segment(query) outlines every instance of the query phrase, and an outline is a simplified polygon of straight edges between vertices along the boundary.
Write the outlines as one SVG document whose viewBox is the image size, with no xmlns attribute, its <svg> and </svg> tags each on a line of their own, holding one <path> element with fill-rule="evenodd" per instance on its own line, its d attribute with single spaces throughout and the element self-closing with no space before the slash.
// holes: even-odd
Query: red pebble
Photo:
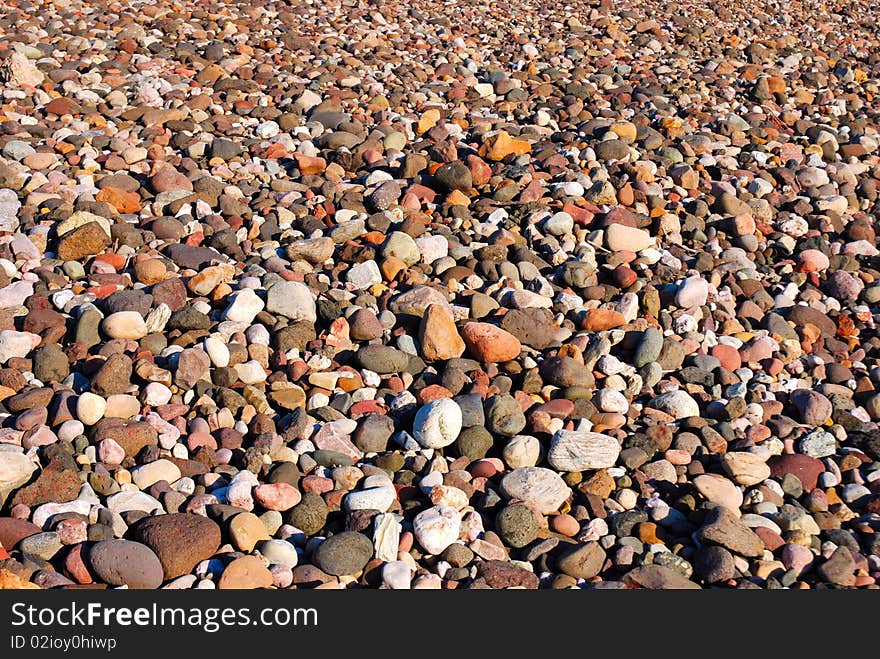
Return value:
<svg viewBox="0 0 880 659">
<path fill-rule="evenodd" d="M 722 367 L 730 371 L 734 371 L 742 366 L 742 361 L 738 350 L 731 346 L 723 344 L 719 344 L 712 347 L 710 351 L 710 355 L 718 359 Z"/>
</svg>

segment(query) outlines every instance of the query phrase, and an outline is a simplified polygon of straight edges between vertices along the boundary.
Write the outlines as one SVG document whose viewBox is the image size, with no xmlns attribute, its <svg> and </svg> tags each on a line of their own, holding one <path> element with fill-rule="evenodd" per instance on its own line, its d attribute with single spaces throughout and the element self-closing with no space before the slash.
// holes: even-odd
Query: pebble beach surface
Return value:
<svg viewBox="0 0 880 659">
<path fill-rule="evenodd" d="M 276 589 L 875 588 L 880 572 L 880 255 L 876 243 L 880 158 L 877 8 L 862 2 L 735 2 L 317 1 L 276 2 L 19 0 L 0 7 L 0 436 L 0 588 Z"/>
</svg>

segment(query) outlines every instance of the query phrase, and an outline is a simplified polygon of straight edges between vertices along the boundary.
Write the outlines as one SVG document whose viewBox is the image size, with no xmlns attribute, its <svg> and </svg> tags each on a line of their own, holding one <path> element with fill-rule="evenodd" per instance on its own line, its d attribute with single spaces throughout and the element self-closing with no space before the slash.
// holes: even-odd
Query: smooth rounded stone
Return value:
<svg viewBox="0 0 880 659">
<path fill-rule="evenodd" d="M 458 510 L 447 505 L 440 504 L 422 511 L 413 519 L 413 532 L 417 541 L 429 554 L 438 555 L 458 539 L 461 526 L 461 516 Z"/>
<path fill-rule="evenodd" d="M 517 469 L 523 467 L 532 467 L 536 466 L 540 458 L 541 452 L 541 446 L 539 440 L 533 436 L 519 435 L 510 439 L 502 450 L 502 456 L 506 465 L 512 469 Z"/>
<path fill-rule="evenodd" d="M 179 467 L 175 463 L 165 459 L 160 459 L 135 468 L 131 472 L 132 476 L 132 480 L 141 490 L 145 490 L 154 484 L 160 481 L 165 481 L 171 484 L 181 478 L 181 472 Z"/>
<path fill-rule="evenodd" d="M 121 513 L 128 511 L 139 511 L 151 514 L 164 509 L 158 500 L 146 493 L 134 490 L 125 490 L 108 496 L 106 502 L 106 507 L 114 511 Z"/>
<path fill-rule="evenodd" d="M 620 453 L 621 447 L 617 440 L 610 436 L 599 433 L 591 432 L 559 430 L 553 435 L 547 457 L 547 461 L 554 469 L 567 472 L 577 472 L 587 470 L 603 469 L 614 466 Z"/>
<path fill-rule="evenodd" d="M 595 383 L 594 375 L 585 365 L 571 357 L 560 357 L 556 356 L 545 360 L 540 365 L 540 374 L 545 382 L 560 387 L 583 387 L 592 389 Z"/>
<path fill-rule="evenodd" d="M 301 502 L 295 506 L 286 514 L 286 521 L 310 536 L 317 533 L 323 528 L 327 521 L 329 510 L 324 500 L 320 495 L 310 492 L 303 492 Z"/>
<path fill-rule="evenodd" d="M 798 255 L 798 261 L 801 271 L 806 272 L 822 272 L 826 270 L 830 267 L 830 260 L 824 253 L 816 249 L 807 249 L 802 251 Z"/>
<path fill-rule="evenodd" d="M 442 448 L 451 444 L 455 441 L 462 429 L 462 416 L 461 409 L 454 400 L 442 398 L 433 401 L 423 406 L 417 411 L 413 423 L 413 436 L 418 443 L 425 448 Z"/>
<path fill-rule="evenodd" d="M 20 332 L 12 330 L 2 330 L 0 333 L 0 363 L 5 363 L 14 358 L 25 358 L 33 349 L 39 345 L 42 339 L 39 335 L 28 332 Z"/>
<path fill-rule="evenodd" d="M 468 322 L 461 329 L 461 335 L 471 355 L 479 361 L 487 363 L 498 363 L 510 361 L 518 357 L 522 349 L 520 342 L 509 332 L 491 324 L 480 322 Z"/>
<path fill-rule="evenodd" d="M 805 455 L 797 454 L 785 454 L 771 457 L 767 462 L 771 470 L 771 477 L 781 480 L 787 474 L 791 474 L 798 478 L 806 491 L 811 491 L 816 487 L 819 477 L 825 470 L 825 466 L 822 461 Z"/>
<path fill-rule="evenodd" d="M 517 468 L 505 475 L 501 482 L 501 491 L 509 499 L 518 499 L 534 506 L 536 510 L 545 515 L 556 512 L 563 503 L 568 500 L 572 493 L 560 475 L 546 468 L 528 466 Z"/>
<path fill-rule="evenodd" d="M 467 194 L 473 186 L 472 174 L 470 170 L 465 164 L 460 161 L 455 161 L 446 164 L 437 169 L 434 176 L 439 184 L 449 192 L 457 190 Z"/>
<path fill-rule="evenodd" d="M 780 559 L 787 570 L 794 570 L 798 577 L 806 572 L 812 565 L 814 561 L 814 557 L 813 553 L 809 548 L 795 544 L 788 543 L 782 546 Z"/>
<path fill-rule="evenodd" d="M 77 419 L 87 426 L 93 426 L 104 417 L 107 407 L 107 401 L 102 397 L 90 392 L 86 392 L 77 397 L 76 408 Z"/>
<path fill-rule="evenodd" d="M 250 512 L 243 512 L 234 516 L 229 522 L 229 536 L 234 546 L 238 549 L 245 552 L 251 552 L 259 542 L 270 539 L 269 533 L 260 518 Z"/>
<path fill-rule="evenodd" d="M 332 238 L 325 237 L 316 238 L 298 241 L 289 244 L 286 249 L 288 257 L 292 260 L 305 260 L 310 263 L 318 265 L 324 263 L 333 256 L 335 249 L 335 244 Z"/>
<path fill-rule="evenodd" d="M 413 238 L 404 232 L 398 231 L 393 231 L 388 236 L 382 248 L 382 256 L 387 259 L 389 257 L 394 257 L 398 259 L 408 266 L 418 263 L 421 258 L 421 253 L 418 246 Z"/>
<path fill-rule="evenodd" d="M 263 560 L 257 556 L 241 556 L 228 564 L 224 569 L 217 584 L 217 588 L 223 590 L 263 589 L 270 588 L 274 582 L 272 574 L 266 566 Z"/>
<path fill-rule="evenodd" d="M 0 546 L 7 550 L 11 550 L 23 539 L 27 537 L 41 532 L 41 528 L 35 524 L 22 519 L 11 517 L 0 517 Z"/>
<path fill-rule="evenodd" d="M 112 539 L 98 542 L 89 549 L 88 560 L 91 570 L 101 581 L 111 585 L 120 586 L 124 585 L 131 589 L 156 589 L 162 584 L 164 576 L 163 567 L 155 553 L 147 546 L 138 542 L 120 539 Z"/>
<path fill-rule="evenodd" d="M 146 323 L 143 317 L 138 311 L 119 311 L 108 316 L 101 322 L 101 330 L 109 337 L 113 339 L 127 339 L 138 340 L 147 335 L 148 331 Z"/>
<path fill-rule="evenodd" d="M 34 471 L 38 469 L 38 465 L 23 453 L 12 451 L 0 451 L 0 505 L 12 491 L 29 481 Z"/>
<path fill-rule="evenodd" d="M 709 282 L 697 275 L 684 279 L 679 286 L 676 292 L 675 300 L 676 306 L 686 309 L 705 305 L 708 298 L 709 290 Z"/>
<path fill-rule="evenodd" d="M 281 565 L 292 568 L 297 566 L 299 558 L 298 553 L 294 545 L 285 540 L 272 539 L 260 543 L 258 547 L 259 552 L 263 556 L 273 565 Z"/>
<path fill-rule="evenodd" d="M 515 504 L 503 508 L 495 517 L 495 528 L 497 533 L 506 544 L 514 548 L 521 548 L 529 544 L 537 537 L 539 528 L 536 516 L 528 506 L 521 504 Z"/>
<path fill-rule="evenodd" d="M 651 400 L 649 406 L 671 415 L 675 420 L 686 418 L 700 416 L 700 410 L 697 401 L 686 392 L 682 390 L 674 390 L 661 395 Z"/>
<path fill-rule="evenodd" d="M 173 393 L 169 387 L 157 382 L 151 382 L 142 389 L 143 402 L 147 405 L 156 406 L 164 405 L 170 402 Z"/>
<path fill-rule="evenodd" d="M 856 567 L 851 551 L 848 547 L 839 546 L 825 562 L 816 569 L 816 573 L 819 578 L 826 582 L 845 587 L 854 586 L 856 579 L 854 574 Z"/>
<path fill-rule="evenodd" d="M 397 496 L 395 489 L 391 486 L 385 487 L 374 487 L 349 493 L 344 500 L 345 507 L 348 511 L 365 510 L 378 510 L 382 512 L 386 511 L 393 503 Z"/>
<path fill-rule="evenodd" d="M 357 359 L 361 367 L 379 374 L 388 374 L 405 372 L 409 363 L 409 357 L 405 352 L 389 346 L 374 344 L 369 344 L 359 348 L 356 354 Z"/>
<path fill-rule="evenodd" d="M 751 486 L 762 482 L 770 477 L 771 471 L 765 460 L 758 455 L 746 452 L 729 452 L 722 456 L 721 465 L 725 472 L 737 483 L 744 486 Z"/>
<path fill-rule="evenodd" d="M 70 370 L 68 360 L 66 355 L 57 344 L 49 344 L 49 345 L 38 349 L 34 352 L 33 363 L 33 368 L 34 376 L 39 380 L 43 382 L 59 382 L 68 376 Z"/>
<path fill-rule="evenodd" d="M 743 493 L 732 481 L 717 474 L 701 474 L 693 478 L 692 482 L 702 496 L 712 502 L 726 507 L 738 514 L 743 502 Z"/>
<path fill-rule="evenodd" d="M 224 341 L 216 337 L 212 337 L 205 338 L 204 345 L 204 349 L 210 358 L 211 362 L 214 366 L 223 368 L 228 366 L 230 362 L 230 353 L 229 349 Z"/>
<path fill-rule="evenodd" d="M 312 558 L 316 566 L 326 573 L 335 576 L 353 575 L 361 572 L 373 554 L 373 545 L 367 537 L 359 532 L 345 531 L 326 538 L 317 548 Z"/>
<path fill-rule="evenodd" d="M 593 401 L 594 405 L 602 412 L 624 414 L 629 410 L 629 403 L 624 395 L 617 391 L 610 389 L 601 389 L 594 394 Z"/>
<path fill-rule="evenodd" d="M 107 404 L 104 416 L 110 418 L 116 418 L 129 419 L 139 414 L 141 407 L 140 401 L 135 396 L 127 394 L 114 394 L 108 396 L 106 400 Z"/>
<path fill-rule="evenodd" d="M 133 537 L 154 551 L 162 565 L 165 579 L 169 580 L 190 573 L 198 563 L 213 556 L 221 544 L 221 529 L 215 522 L 201 515 L 177 513 L 144 518 L 134 528 Z"/>
<path fill-rule="evenodd" d="M 408 563 L 404 561 L 392 561 L 385 564 L 382 569 L 382 580 L 383 584 L 390 589 L 399 590 L 408 590 L 411 586 L 411 571 Z"/>
<path fill-rule="evenodd" d="M 255 487 L 253 491 L 253 497 L 261 506 L 267 510 L 274 511 L 286 511 L 292 508 L 301 501 L 301 493 L 292 484 L 281 482 L 276 483 L 262 484 Z"/>
<path fill-rule="evenodd" d="M 545 221 L 543 227 L 544 231 L 554 236 L 563 236 L 572 232 L 574 228 L 574 221 L 571 215 L 566 212 L 562 211 L 554 214 Z"/>
<path fill-rule="evenodd" d="M 309 288 L 304 283 L 289 281 L 283 281 L 275 284 L 268 289 L 266 305 L 266 311 L 289 318 L 294 321 L 305 321 L 313 323 L 317 321 L 316 303 Z"/>
<path fill-rule="evenodd" d="M 464 456 L 473 461 L 485 457 L 494 444 L 494 439 L 491 434 L 482 426 L 473 426 L 462 430 L 455 442 L 455 446 L 459 455 Z"/>
<path fill-rule="evenodd" d="M 264 309 L 265 303 L 252 289 L 246 288 L 238 291 L 229 298 L 229 302 L 223 313 L 223 318 L 226 320 L 247 325 L 252 324 L 257 315 Z"/>
<path fill-rule="evenodd" d="M 657 360 L 663 347 L 663 335 L 657 328 L 648 328 L 643 333 L 639 343 L 633 355 L 632 363 L 636 368 L 640 368 L 648 364 Z"/>
<path fill-rule="evenodd" d="M 366 453 L 379 453 L 385 451 L 395 428 L 393 419 L 385 415 L 379 414 L 371 414 L 359 420 L 358 429 L 352 435 L 352 440 L 356 447 Z"/>
<path fill-rule="evenodd" d="M 797 410 L 799 416 L 803 422 L 810 425 L 819 426 L 823 425 L 832 416 L 833 408 L 831 401 L 827 397 L 816 391 L 805 389 L 798 389 L 790 394 L 790 399 Z"/>
<path fill-rule="evenodd" d="M 640 229 L 627 226 L 620 224 L 612 224 L 605 229 L 605 244 L 608 249 L 614 252 L 624 251 L 639 252 L 655 245 L 655 239 L 647 232 Z"/>
<path fill-rule="evenodd" d="M 526 418 L 518 402 L 512 395 L 500 394 L 489 399 L 485 406 L 486 426 L 489 431 L 498 435 L 510 437 L 515 436 L 526 427 Z"/>
<path fill-rule="evenodd" d="M 566 551 L 556 558 L 555 564 L 559 571 L 576 579 L 591 579 L 599 574 L 604 564 L 606 557 L 605 552 L 598 542 L 587 542 Z"/>
</svg>

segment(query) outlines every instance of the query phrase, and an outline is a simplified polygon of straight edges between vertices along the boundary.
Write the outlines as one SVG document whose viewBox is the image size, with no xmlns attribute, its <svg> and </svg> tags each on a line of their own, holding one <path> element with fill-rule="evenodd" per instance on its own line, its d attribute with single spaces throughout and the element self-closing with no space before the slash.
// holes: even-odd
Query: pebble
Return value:
<svg viewBox="0 0 880 659">
<path fill-rule="evenodd" d="M 329 537 L 318 545 L 313 557 L 314 563 L 326 573 L 335 576 L 353 575 L 362 571 L 373 554 L 373 546 L 369 539 L 363 534 L 350 531 L 345 531 Z"/>
<path fill-rule="evenodd" d="M 451 444 L 455 441 L 461 430 L 463 421 L 461 409 L 454 400 L 447 398 L 440 398 L 423 406 L 417 411 L 413 423 L 413 436 L 420 445 L 426 448 L 442 448 Z"/>
<path fill-rule="evenodd" d="M 553 436 L 547 458 L 548 462 L 554 469 L 565 472 L 576 472 L 588 470 L 602 469 L 614 466 L 620 453 L 621 447 L 615 438 L 601 433 L 559 430 Z"/>
<path fill-rule="evenodd" d="M 98 542 L 90 548 L 88 555 L 88 563 L 95 576 L 107 584 L 119 586 L 124 585 L 131 589 L 154 589 L 159 587 L 163 580 L 163 567 L 155 553 L 144 544 L 122 539 L 111 539 Z"/>
<path fill-rule="evenodd" d="M 438 555 L 458 539 L 462 521 L 460 513 L 454 508 L 441 504 L 422 511 L 413 519 L 413 532 L 417 541 L 429 554 Z"/>
</svg>

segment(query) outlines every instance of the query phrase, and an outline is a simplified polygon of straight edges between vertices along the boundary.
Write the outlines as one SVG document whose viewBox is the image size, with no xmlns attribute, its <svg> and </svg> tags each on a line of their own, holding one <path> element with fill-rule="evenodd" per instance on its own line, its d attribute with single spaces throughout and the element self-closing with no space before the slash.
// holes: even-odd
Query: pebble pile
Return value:
<svg viewBox="0 0 880 659">
<path fill-rule="evenodd" d="M 17 0 L 0 8 L 0 466 L 0 588 L 420 588 L 875 588 L 880 572 L 880 253 L 876 245 L 880 156 L 877 7 L 865 2 L 787 2 L 464 0 L 428 1 Z"/>
</svg>

